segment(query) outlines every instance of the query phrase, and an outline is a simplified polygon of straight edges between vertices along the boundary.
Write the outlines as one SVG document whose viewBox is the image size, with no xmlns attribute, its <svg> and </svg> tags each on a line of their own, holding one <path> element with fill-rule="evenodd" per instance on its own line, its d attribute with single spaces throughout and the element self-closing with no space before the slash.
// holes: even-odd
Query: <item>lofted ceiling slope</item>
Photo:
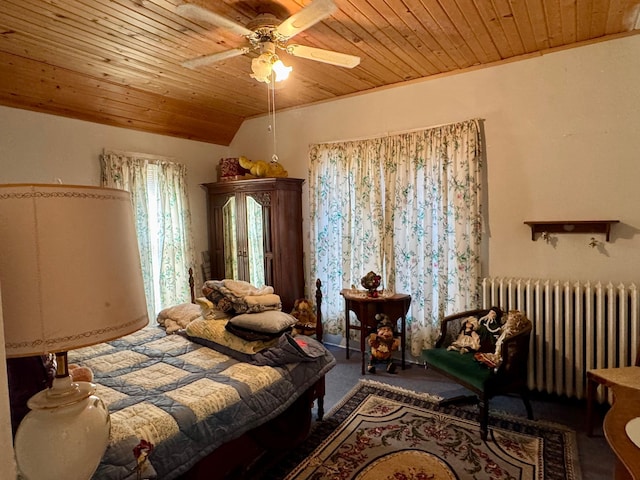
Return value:
<svg viewBox="0 0 640 480">
<path fill-rule="evenodd" d="M 2 105 L 228 146 L 244 119 L 268 112 L 268 86 L 251 78 L 251 55 L 244 55 L 193 70 L 180 65 L 188 59 L 244 46 L 246 39 L 225 29 L 182 17 L 174 11 L 180 0 L 0 0 L 0 101 Z M 338 9 L 328 18 L 295 36 L 295 43 L 360 56 L 361 64 L 350 70 L 281 53 L 280 57 L 295 69 L 289 78 L 274 91 L 278 110 L 325 101 L 382 87 L 562 48 L 638 33 L 640 22 L 640 0 L 335 0 Z M 282 20 L 309 4 L 309 0 L 192 0 L 199 5 L 245 26 L 260 13 L 271 13 Z"/>
</svg>

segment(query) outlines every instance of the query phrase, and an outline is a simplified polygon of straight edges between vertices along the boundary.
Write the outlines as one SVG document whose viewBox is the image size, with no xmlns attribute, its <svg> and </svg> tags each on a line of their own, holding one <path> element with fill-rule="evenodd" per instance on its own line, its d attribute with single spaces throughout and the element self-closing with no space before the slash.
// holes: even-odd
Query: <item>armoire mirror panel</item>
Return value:
<svg viewBox="0 0 640 480">
<path fill-rule="evenodd" d="M 265 215 L 263 210 L 270 208 L 260 204 L 253 196 L 247 195 L 238 199 L 244 202 L 245 219 L 241 220 L 237 213 L 235 196 L 229 198 L 222 208 L 223 223 L 225 278 L 240 280 L 245 280 L 256 286 L 265 285 L 265 271 L 266 267 L 265 258 L 265 236 L 269 233 L 265 227 L 264 220 Z M 238 221 L 244 221 L 243 228 L 237 228 Z M 239 232 L 246 232 L 246 239 L 239 236 Z"/>
</svg>

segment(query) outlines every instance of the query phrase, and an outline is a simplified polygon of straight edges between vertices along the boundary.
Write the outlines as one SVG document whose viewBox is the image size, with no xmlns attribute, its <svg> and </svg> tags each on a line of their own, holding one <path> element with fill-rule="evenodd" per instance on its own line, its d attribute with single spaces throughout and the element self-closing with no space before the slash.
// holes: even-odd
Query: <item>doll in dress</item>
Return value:
<svg viewBox="0 0 640 480">
<path fill-rule="evenodd" d="M 467 352 L 480 350 L 480 337 L 477 332 L 478 326 L 478 319 L 471 316 L 465 319 L 463 323 L 459 334 L 457 338 L 446 350 L 454 350 L 458 351 L 462 354 Z"/>
<path fill-rule="evenodd" d="M 485 352 L 494 352 L 496 341 L 502 332 L 503 322 L 503 311 L 498 307 L 493 306 L 487 314 L 479 319 L 478 322 L 477 332 L 480 337 L 480 351 Z"/>
</svg>

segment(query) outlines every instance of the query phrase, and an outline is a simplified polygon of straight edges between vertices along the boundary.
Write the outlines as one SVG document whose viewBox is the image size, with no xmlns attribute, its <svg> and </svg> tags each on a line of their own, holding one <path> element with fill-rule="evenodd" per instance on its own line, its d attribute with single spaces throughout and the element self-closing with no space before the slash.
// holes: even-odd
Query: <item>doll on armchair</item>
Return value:
<svg viewBox="0 0 640 480">
<path fill-rule="evenodd" d="M 496 341 L 502 330 L 502 312 L 500 308 L 496 307 L 492 307 L 484 317 L 478 318 L 471 316 L 464 319 L 458 336 L 447 349 L 454 350 L 464 353 L 480 351 L 481 352 L 490 352 L 494 350 Z"/>
<path fill-rule="evenodd" d="M 480 336 L 477 331 L 479 326 L 477 317 L 470 317 L 465 318 L 458 336 L 447 348 L 447 350 L 455 350 L 461 353 L 465 353 L 479 350 L 481 343 Z"/>
<path fill-rule="evenodd" d="M 369 373 L 376 374 L 376 363 L 382 363 L 386 364 L 386 371 L 389 373 L 395 373 L 395 365 L 393 362 L 392 353 L 398 350 L 401 341 L 395 335 L 394 325 L 386 314 L 376 314 L 374 319 L 378 322 L 376 332 L 369 335 L 368 342 L 370 349 L 370 358 L 367 370 Z"/>
</svg>

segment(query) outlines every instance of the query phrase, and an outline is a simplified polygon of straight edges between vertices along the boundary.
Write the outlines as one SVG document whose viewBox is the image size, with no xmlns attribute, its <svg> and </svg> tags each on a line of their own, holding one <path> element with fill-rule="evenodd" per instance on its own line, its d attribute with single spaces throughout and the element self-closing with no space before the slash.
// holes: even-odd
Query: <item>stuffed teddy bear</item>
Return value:
<svg viewBox="0 0 640 480">
<path fill-rule="evenodd" d="M 94 377 L 92 371 L 89 367 L 81 366 L 77 364 L 68 364 L 68 370 L 73 382 L 77 382 L 81 381 L 86 382 L 92 382 Z"/>
<path fill-rule="evenodd" d="M 303 298 L 295 300 L 293 308 L 290 314 L 297 319 L 297 321 L 293 328 L 296 333 L 307 335 L 314 334 L 316 333 L 317 318 L 313 310 L 311 303 L 306 298 Z"/>
<path fill-rule="evenodd" d="M 477 332 L 478 326 L 478 319 L 472 316 L 465 318 L 457 339 L 448 346 L 446 350 L 456 350 L 463 354 L 472 351 L 477 351 L 480 347 L 480 337 Z"/>
<path fill-rule="evenodd" d="M 370 349 L 370 357 L 369 364 L 367 369 L 369 373 L 375 374 L 376 370 L 375 363 L 386 363 L 386 371 L 389 373 L 395 373 L 395 364 L 393 363 L 392 352 L 397 351 L 400 345 L 400 339 L 395 336 L 395 331 L 393 323 L 386 314 L 376 314 L 374 319 L 378 322 L 376 332 L 369 335 L 368 342 Z"/>
<path fill-rule="evenodd" d="M 250 171 L 251 175 L 261 178 L 270 177 L 287 177 L 288 173 L 280 163 L 276 161 L 268 162 L 261 160 L 254 161 L 240 155 L 239 160 L 240 166 Z"/>
</svg>

